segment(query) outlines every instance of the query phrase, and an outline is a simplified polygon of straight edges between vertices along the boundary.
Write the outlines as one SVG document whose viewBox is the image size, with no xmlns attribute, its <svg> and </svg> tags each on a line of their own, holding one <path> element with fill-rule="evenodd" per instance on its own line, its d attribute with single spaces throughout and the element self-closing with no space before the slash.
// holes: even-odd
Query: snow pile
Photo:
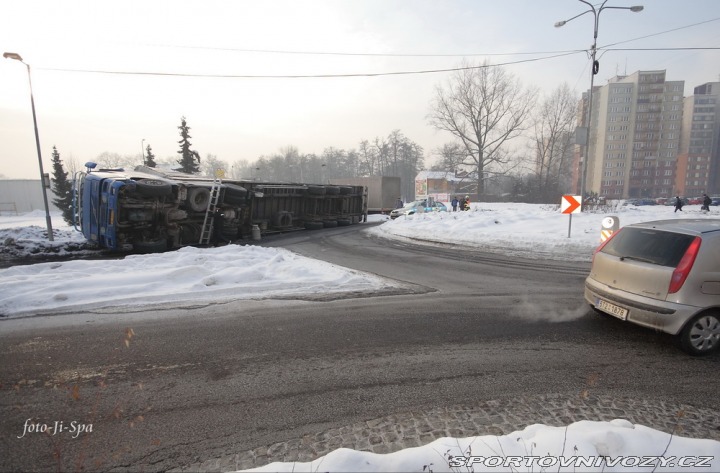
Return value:
<svg viewBox="0 0 720 473">
<path fill-rule="evenodd" d="M 518 472 L 566 471 L 570 472 L 593 471 L 613 472 L 618 471 L 720 471 L 720 442 L 712 440 L 683 438 L 623 420 L 615 420 L 610 422 L 580 421 L 565 427 L 554 427 L 536 424 L 504 436 L 489 435 L 464 438 L 442 438 L 421 447 L 411 448 L 388 454 L 378 454 L 341 448 L 311 462 L 275 462 L 249 471 L 302 472 L 331 471 L 336 472 L 413 472 L 501 471 Z"/>
<path fill-rule="evenodd" d="M 149 304 L 175 305 L 275 297 L 304 299 L 310 296 L 349 292 L 369 292 L 393 286 L 389 280 L 301 256 L 283 249 L 229 245 L 217 248 L 200 248 L 188 247 L 166 253 L 146 255 L 130 255 L 121 260 L 86 261 L 82 260 L 44 263 L 24 266 L 16 266 L 0 271 L 3 284 L 0 290 L 0 314 L 4 316 L 49 311 L 55 312 L 70 308 L 83 309 L 110 307 L 145 306 Z"/>
</svg>

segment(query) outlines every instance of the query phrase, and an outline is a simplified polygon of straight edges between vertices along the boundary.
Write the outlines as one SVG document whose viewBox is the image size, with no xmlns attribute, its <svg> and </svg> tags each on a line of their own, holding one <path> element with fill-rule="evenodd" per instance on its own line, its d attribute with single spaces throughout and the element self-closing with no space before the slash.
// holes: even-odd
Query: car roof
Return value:
<svg viewBox="0 0 720 473">
<path fill-rule="evenodd" d="M 720 219 L 676 219 L 672 220 L 662 220 L 639 223 L 628 225 L 628 227 L 650 228 L 681 233 L 692 234 L 701 234 L 713 232 L 720 232 Z"/>
</svg>

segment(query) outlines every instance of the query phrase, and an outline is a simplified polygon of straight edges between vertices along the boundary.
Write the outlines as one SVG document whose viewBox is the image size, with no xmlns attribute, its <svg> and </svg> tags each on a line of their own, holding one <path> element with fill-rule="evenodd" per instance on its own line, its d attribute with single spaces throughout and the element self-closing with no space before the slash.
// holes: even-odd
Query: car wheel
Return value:
<svg viewBox="0 0 720 473">
<path fill-rule="evenodd" d="M 706 312 L 697 315 L 687 323 L 679 335 L 681 348 L 688 353 L 694 356 L 701 356 L 710 354 L 716 352 L 720 346 L 720 312 Z"/>
</svg>

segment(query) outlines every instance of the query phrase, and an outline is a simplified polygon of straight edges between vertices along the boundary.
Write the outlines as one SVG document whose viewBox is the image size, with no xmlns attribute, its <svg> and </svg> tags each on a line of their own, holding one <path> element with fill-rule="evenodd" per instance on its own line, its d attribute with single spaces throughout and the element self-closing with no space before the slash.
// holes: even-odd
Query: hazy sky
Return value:
<svg viewBox="0 0 720 473">
<path fill-rule="evenodd" d="M 589 87 L 589 57 L 583 52 L 552 58 L 562 52 L 588 49 L 593 39 L 593 15 L 588 13 L 557 29 L 553 23 L 582 13 L 588 7 L 577 0 L 410 0 L 100 1 L 6 1 L 0 19 L 0 51 L 19 53 L 32 69 L 33 88 L 45 171 L 50 172 L 51 150 L 56 145 L 63 159 L 86 162 L 105 152 L 136 156 L 139 164 L 143 138 L 158 158 L 177 157 L 180 117 L 185 116 L 191 129 L 193 148 L 203 156 L 212 154 L 225 161 L 252 160 L 293 145 L 302 153 L 321 153 L 325 147 L 352 149 L 362 140 L 387 135 L 396 128 L 425 149 L 426 157 L 453 137 L 430 128 L 426 118 L 435 86 L 450 79 L 450 72 L 354 77 L 290 78 L 227 77 L 362 74 L 452 69 L 465 58 L 475 62 L 508 63 L 538 59 L 505 67 L 524 83 L 548 92 L 565 81 L 578 95 Z M 600 16 L 598 46 L 618 43 L 616 49 L 720 47 L 720 0 L 609 0 L 607 6 L 645 5 L 642 13 L 605 9 Z M 38 169 L 26 67 L 16 61 L 0 58 L 0 175 L 11 178 L 37 178 Z M 720 50 L 644 51 L 605 51 L 595 83 L 601 85 L 614 75 L 644 70 L 667 69 L 667 80 L 685 80 L 686 96 L 698 84 L 720 80 Z M 210 75 L 226 77 L 190 77 L 186 75 Z"/>
</svg>

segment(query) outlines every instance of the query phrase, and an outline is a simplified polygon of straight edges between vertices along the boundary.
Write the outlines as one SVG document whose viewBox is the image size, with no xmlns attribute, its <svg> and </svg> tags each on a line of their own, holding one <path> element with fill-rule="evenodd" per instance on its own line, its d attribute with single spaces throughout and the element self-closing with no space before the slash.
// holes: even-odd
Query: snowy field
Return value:
<svg viewBox="0 0 720 473">
<path fill-rule="evenodd" d="M 0 315 L 7 319 L 74 310 L 188 303 L 200 300 L 269 299 L 297 295 L 373 291 L 396 284 L 387 279 L 300 256 L 286 250 L 248 245 L 230 245 L 217 248 L 187 248 L 161 254 L 127 256 L 122 260 L 77 260 L 16 266 L 0 270 Z M 720 471 L 720 441 L 689 439 L 619 420 L 611 422 L 577 422 L 564 428 L 534 425 L 505 436 L 488 436 L 439 439 L 429 445 L 384 455 L 340 449 L 310 463 L 274 463 L 260 469 L 264 471 L 610 471 Z M 526 257 L 588 262 L 600 239 L 601 221 L 610 215 L 618 217 L 621 225 L 653 220 L 720 217 L 720 208 L 712 206 L 710 212 L 701 212 L 698 206 L 686 206 L 683 212 L 674 212 L 673 206 L 624 206 L 617 204 L 596 213 L 575 214 L 571 217 L 560 213 L 559 206 L 522 204 L 474 204 L 469 212 L 419 214 L 390 221 L 385 215 L 370 218 L 383 224 L 366 229 L 384 237 L 411 240 L 429 244 L 458 245 Z M 59 214 L 53 215 L 55 242 L 47 242 L 43 211 L 19 216 L 0 216 L 0 239 L 3 254 L 18 256 L 50 252 L 62 255 L 86 252 L 83 236 L 64 224 Z M 472 457 L 467 460 L 448 458 L 455 455 Z"/>
</svg>

